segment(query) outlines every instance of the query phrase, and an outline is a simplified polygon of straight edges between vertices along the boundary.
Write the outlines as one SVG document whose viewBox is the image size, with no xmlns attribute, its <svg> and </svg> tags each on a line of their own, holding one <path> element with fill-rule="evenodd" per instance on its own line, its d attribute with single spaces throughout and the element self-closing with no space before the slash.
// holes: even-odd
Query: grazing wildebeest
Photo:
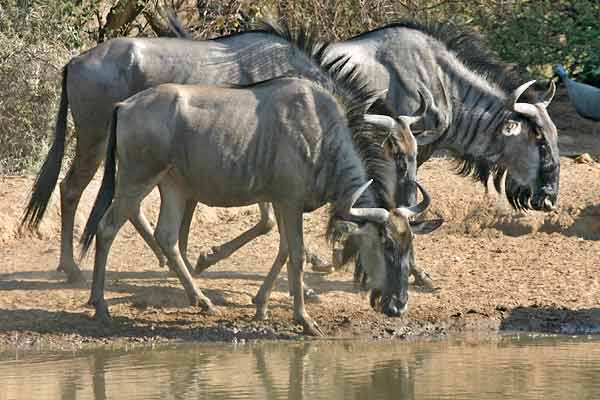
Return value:
<svg viewBox="0 0 600 400">
<path fill-rule="evenodd" d="M 422 187 L 423 201 L 416 206 L 397 208 L 394 201 L 397 178 L 395 160 L 390 149 L 399 138 L 412 139 L 411 156 L 416 157 L 416 145 L 409 126 L 416 118 L 365 114 L 370 105 L 377 99 L 377 93 L 366 89 L 364 82 L 353 70 L 343 73 L 343 60 L 329 65 L 330 81 L 322 80 L 318 83 L 304 78 L 284 77 L 242 87 L 164 84 L 141 92 L 115 106 L 110 131 L 104 179 L 82 238 L 84 253 L 97 232 L 91 302 L 95 307 L 97 319 L 109 319 L 104 293 L 106 261 L 111 244 L 120 227 L 139 210 L 141 200 L 158 184 L 161 197 L 161 206 L 155 238 L 179 277 L 192 304 L 201 306 L 206 312 L 215 312 L 212 303 L 195 285 L 177 244 L 186 204 L 191 201 L 222 207 L 250 205 L 259 202 L 272 203 L 280 234 L 279 250 L 274 264 L 255 299 L 258 319 L 265 319 L 269 296 L 273 283 L 287 259 L 294 302 L 294 319 L 303 325 L 306 334 L 318 335 L 321 331 L 304 309 L 303 280 L 303 212 L 309 212 L 327 203 L 333 203 L 328 230 L 329 237 L 352 237 L 352 248 L 345 247 L 345 259 L 358 250 L 367 277 L 373 308 L 390 316 L 400 315 L 406 308 L 408 299 L 408 275 L 412 257 L 412 233 L 409 219 L 425 211 L 431 199 Z M 363 140 L 367 137 L 376 137 L 384 140 Z"/>
<path fill-rule="evenodd" d="M 459 171 L 463 175 L 473 174 L 475 178 L 485 183 L 492 174 L 496 189 L 501 192 L 501 179 L 506 171 L 505 192 L 511 205 L 517 209 L 551 210 L 556 206 L 559 184 L 559 159 L 557 130 L 547 111 L 556 90 L 552 80 L 546 93 L 538 98 L 530 97 L 528 101 L 520 102 L 526 90 L 534 81 L 523 83 L 517 74 L 489 54 L 474 35 L 462 32 L 450 25 L 420 25 L 413 22 L 401 22 L 382 27 L 342 42 L 332 43 L 327 50 L 330 57 L 349 56 L 349 65 L 356 65 L 369 79 L 370 88 L 385 89 L 385 101 L 397 114 L 406 114 L 418 106 L 420 92 L 427 87 L 435 101 L 424 117 L 424 127 L 436 127 L 436 133 L 420 135 L 415 132 L 419 148 L 419 164 L 427 160 L 436 149 L 449 150 L 462 162 Z M 398 204 L 411 203 L 415 199 L 399 197 Z M 412 196 L 415 191 L 401 190 L 396 194 Z"/>
<path fill-rule="evenodd" d="M 106 146 L 106 132 L 113 104 L 145 89 L 163 83 L 239 84 L 244 85 L 269 79 L 288 73 L 298 73 L 316 80 L 320 79 L 319 68 L 306 53 L 313 47 L 307 43 L 292 43 L 287 31 L 268 25 L 261 30 L 242 33 L 207 41 L 197 41 L 169 38 L 152 39 L 144 38 L 121 38 L 110 40 L 73 58 L 64 68 L 60 106 L 56 126 L 54 143 L 34 184 L 30 200 L 22 221 L 33 228 L 40 223 L 58 178 L 64 150 L 68 109 L 70 105 L 76 129 L 77 139 L 75 157 L 67 175 L 61 184 L 61 246 L 59 268 L 66 272 L 69 281 L 81 280 L 82 276 L 73 256 L 73 229 L 74 217 L 81 194 L 97 170 Z M 229 243 L 219 247 L 215 254 L 199 258 L 199 265 L 209 265 L 226 256 L 253 238 L 269 231 L 275 223 L 269 204 L 260 204 L 261 220 L 257 225 Z M 139 209 L 131 221 L 155 253 L 160 263 L 164 265 L 164 256 L 152 237 L 150 225 Z M 187 233 L 195 204 L 191 203 L 187 208 L 180 246 L 186 262 Z M 416 161 L 403 156 L 398 158 L 399 168 L 409 171 L 398 176 L 401 181 L 406 176 L 414 178 L 410 171 L 416 170 Z M 415 169 L 406 164 L 415 163 Z"/>
</svg>

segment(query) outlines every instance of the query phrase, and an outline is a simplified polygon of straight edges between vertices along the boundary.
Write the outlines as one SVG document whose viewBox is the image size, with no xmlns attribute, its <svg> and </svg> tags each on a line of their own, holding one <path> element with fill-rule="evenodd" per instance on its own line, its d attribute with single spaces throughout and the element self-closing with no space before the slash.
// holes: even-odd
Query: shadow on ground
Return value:
<svg viewBox="0 0 600 400">
<path fill-rule="evenodd" d="M 92 311 L 88 313 L 77 312 L 51 311 L 39 309 L 30 309 L 16 310 L 0 309 L 0 335 L 20 332 L 20 336 L 25 336 L 29 333 L 50 334 L 63 336 L 76 335 L 80 336 L 83 342 L 85 338 L 98 339 L 104 338 L 117 339 L 147 338 L 158 337 L 172 339 L 202 341 L 230 341 L 235 338 L 246 339 L 285 339 L 290 337 L 290 332 L 277 332 L 266 323 L 253 321 L 253 314 L 238 316 L 238 324 L 243 325 L 244 329 L 236 328 L 230 321 L 224 320 L 210 321 L 198 315 L 191 315 L 187 319 L 184 314 L 169 320 L 158 321 L 140 316 L 133 318 L 126 316 L 113 316 L 110 324 L 102 324 L 91 317 Z"/>
<path fill-rule="evenodd" d="M 563 308 L 541 307 L 518 307 L 507 312 L 500 326 L 500 331 L 520 331 L 550 333 L 565 334 L 600 334 L 600 308 L 595 308 L 575 310 Z"/>
</svg>

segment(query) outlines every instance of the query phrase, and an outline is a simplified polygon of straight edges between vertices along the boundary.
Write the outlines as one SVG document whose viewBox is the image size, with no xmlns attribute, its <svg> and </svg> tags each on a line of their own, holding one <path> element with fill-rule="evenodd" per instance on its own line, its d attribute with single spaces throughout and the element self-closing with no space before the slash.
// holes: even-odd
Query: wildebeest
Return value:
<svg viewBox="0 0 600 400">
<path fill-rule="evenodd" d="M 329 237 L 345 236 L 352 239 L 352 248 L 345 248 L 346 258 L 358 250 L 367 277 L 373 308 L 393 317 L 406 309 L 409 265 L 412 261 L 412 234 L 409 218 L 424 212 L 431 199 L 422 187 L 423 201 L 414 207 L 396 208 L 394 202 L 397 177 L 394 157 L 390 157 L 392 143 L 402 137 L 412 139 L 412 157 L 416 156 L 416 146 L 408 125 L 415 119 L 365 114 L 377 97 L 353 71 L 342 73 L 341 61 L 329 65 L 331 80 L 319 83 L 304 78 L 282 77 L 242 87 L 164 84 L 141 92 L 115 106 L 110 132 L 104 178 L 82 238 L 85 252 L 97 231 L 91 302 L 99 319 L 109 318 L 103 291 L 107 256 L 114 237 L 125 221 L 139 212 L 140 201 L 158 184 L 161 197 L 161 206 L 155 237 L 180 279 L 191 302 L 209 312 L 215 311 L 211 302 L 195 285 L 177 246 L 186 203 L 192 201 L 214 206 L 239 206 L 263 202 L 272 202 L 280 234 L 279 250 L 273 266 L 256 297 L 257 318 L 265 318 L 269 296 L 274 281 L 287 259 L 294 302 L 294 317 L 308 334 L 320 334 L 320 330 L 304 308 L 303 283 L 303 212 L 309 212 L 327 203 L 333 203 L 328 232 Z M 384 138 L 380 141 L 357 141 L 356 136 Z M 389 128 L 399 132 L 390 136 Z"/>
<path fill-rule="evenodd" d="M 434 100 L 424 119 L 425 127 L 436 127 L 436 133 L 423 135 L 415 133 L 419 146 L 419 163 L 423 162 L 437 149 L 448 149 L 462 162 L 459 172 L 464 175 L 473 174 L 475 178 L 485 183 L 492 174 L 496 187 L 500 192 L 501 179 L 506 171 L 505 191 L 510 204 L 517 209 L 551 210 L 555 207 L 559 188 L 559 159 L 557 130 L 547 111 L 556 90 L 552 80 L 546 93 L 539 98 L 529 97 L 529 101 L 518 101 L 535 81 L 523 83 L 517 73 L 489 55 L 476 36 L 461 31 L 450 25 L 439 24 L 423 25 L 412 22 L 400 22 L 370 31 L 343 42 L 332 43 L 328 50 L 330 58 L 349 54 L 351 65 L 355 65 L 369 77 L 370 88 L 385 89 L 385 101 L 396 113 L 405 114 L 418 107 L 419 95 L 423 87 L 428 88 Z M 414 198 L 398 199 L 398 203 L 412 203 Z M 412 195 L 415 191 L 401 190 L 398 195 Z"/>
<path fill-rule="evenodd" d="M 77 136 L 75 157 L 67 175 L 61 184 L 61 246 L 59 268 L 67 273 L 69 282 L 83 279 L 73 256 L 73 227 L 74 217 L 81 194 L 98 168 L 106 145 L 106 133 L 111 110 L 114 104 L 140 91 L 161 83 L 246 84 L 262 81 L 290 72 L 304 75 L 318 81 L 321 77 L 319 67 L 306 53 L 312 49 L 309 43 L 291 42 L 287 32 L 272 25 L 267 25 L 262 29 L 202 42 L 173 38 L 151 39 L 120 38 L 108 41 L 73 58 L 64 68 L 60 106 L 56 125 L 54 142 L 34 185 L 29 203 L 22 221 L 33 228 L 40 223 L 57 180 L 64 152 L 68 108 L 70 103 Z M 253 228 L 220 248 L 219 257 L 211 257 L 211 262 L 226 256 L 251 239 L 270 230 L 275 222 L 270 207 L 264 203 L 261 207 L 261 221 Z M 164 264 L 164 257 L 153 239 L 150 226 L 143 214 L 131 215 L 131 221 L 153 250 L 160 262 Z M 186 212 L 182 239 L 180 243 L 184 257 L 187 243 L 187 232 L 194 208 L 192 203 Z M 401 158 L 399 168 L 410 171 L 416 168 L 407 167 L 406 162 L 417 164 L 416 160 Z"/>
</svg>

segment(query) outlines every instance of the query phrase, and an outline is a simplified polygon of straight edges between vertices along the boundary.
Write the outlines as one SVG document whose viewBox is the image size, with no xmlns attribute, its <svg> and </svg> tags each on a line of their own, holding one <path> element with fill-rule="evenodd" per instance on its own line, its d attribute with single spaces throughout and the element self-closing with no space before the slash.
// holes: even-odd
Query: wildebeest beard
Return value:
<svg viewBox="0 0 600 400">
<path fill-rule="evenodd" d="M 545 140 L 541 137 L 537 142 L 540 159 L 537 176 L 535 193 L 528 187 L 522 186 L 511 177 L 509 172 L 506 179 L 505 192 L 509 202 L 516 210 L 525 210 L 533 208 L 540 210 L 550 211 L 551 209 L 546 206 L 544 202 L 547 198 L 554 204 L 556 204 L 558 193 L 560 165 L 554 162 L 549 146 Z M 495 187 L 498 190 L 499 185 Z"/>
<path fill-rule="evenodd" d="M 544 204 L 544 199 L 550 199 L 555 205 L 558 193 L 560 165 L 553 160 L 551 150 L 546 140 L 542 136 L 536 143 L 540 158 L 534 192 L 531 187 L 521 185 L 510 175 L 510 167 L 506 168 L 492 163 L 483 157 L 479 158 L 464 156 L 457 160 L 456 173 L 462 176 L 470 176 L 475 180 L 481 182 L 485 187 L 490 176 L 493 177 L 494 186 L 497 192 L 501 194 L 502 178 L 506 172 L 505 191 L 508 202 L 514 209 L 519 210 L 539 209 L 549 211 Z"/>
</svg>

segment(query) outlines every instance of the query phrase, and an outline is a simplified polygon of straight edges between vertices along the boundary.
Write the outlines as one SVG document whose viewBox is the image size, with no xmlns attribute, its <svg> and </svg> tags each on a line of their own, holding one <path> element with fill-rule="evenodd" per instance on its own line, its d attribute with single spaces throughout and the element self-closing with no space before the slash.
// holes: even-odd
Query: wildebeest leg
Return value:
<svg viewBox="0 0 600 400">
<path fill-rule="evenodd" d="M 112 244 L 116 235 L 128 218 L 126 211 L 127 209 L 127 199 L 116 199 L 102 218 L 98 226 L 96 237 L 96 248 L 94 264 L 91 294 L 88 304 L 95 306 L 95 319 L 107 324 L 110 320 L 107 304 L 104 298 L 104 293 L 106 266 L 107 258 Z"/>
<path fill-rule="evenodd" d="M 149 223 L 140 207 L 139 206 L 137 210 L 133 215 L 130 221 L 137 231 L 142 237 L 146 243 L 150 248 L 153 252 L 159 263 L 159 267 L 164 267 L 166 261 L 164 256 L 160 247 L 156 241 L 153 233 L 152 228 Z"/>
<path fill-rule="evenodd" d="M 184 215 L 187 198 L 176 182 L 170 179 L 166 178 L 159 185 L 161 200 L 161 205 L 159 217 L 155 233 L 155 237 L 182 284 L 190 301 L 193 306 L 200 306 L 204 311 L 215 314 L 216 310 L 211 301 L 196 287 L 179 251 L 178 242 L 180 230 Z"/>
<path fill-rule="evenodd" d="M 194 212 L 196 208 L 197 202 L 194 200 L 188 200 L 186 204 L 182 224 L 180 229 L 179 238 L 179 249 L 185 264 L 188 269 L 190 273 L 194 273 L 194 269 L 191 264 L 187 255 L 189 232 Z"/>
<path fill-rule="evenodd" d="M 288 250 L 287 241 L 284 235 L 283 222 L 279 216 L 277 219 L 278 228 L 280 235 L 279 249 L 276 257 L 271 269 L 265 279 L 253 301 L 256 305 L 256 319 L 259 320 L 267 319 L 268 303 L 275 280 L 280 273 L 288 257 Z"/>
<path fill-rule="evenodd" d="M 254 227 L 228 242 L 219 246 L 213 246 L 210 253 L 204 253 L 200 255 L 197 262 L 195 272 L 199 274 L 219 261 L 228 257 L 240 248 L 257 237 L 266 234 L 271 231 L 275 224 L 275 219 L 273 215 L 272 209 L 269 203 L 259 203 L 260 216 L 260 220 Z M 322 270 L 330 268 L 331 264 L 323 260 L 316 254 L 307 249 L 306 250 L 307 261 L 311 263 L 317 270 Z M 315 297 L 313 289 L 307 288 L 313 299 Z"/>
<path fill-rule="evenodd" d="M 105 152 L 105 141 L 91 145 L 86 142 L 85 132 L 79 131 L 78 136 L 75 156 L 68 173 L 60 184 L 61 202 L 61 244 L 59 265 L 57 270 L 64 271 L 67 275 L 69 282 L 80 282 L 85 280 L 81 272 L 74 259 L 73 250 L 73 234 L 75 214 L 82 194 L 97 170 L 101 160 Z"/>
<path fill-rule="evenodd" d="M 201 273 L 212 265 L 225 258 L 228 257 L 237 250 L 255 238 L 271 231 L 275 224 L 275 219 L 273 215 L 272 209 L 269 203 L 259 203 L 260 215 L 260 220 L 255 226 L 225 244 L 211 247 L 212 253 L 203 253 L 198 259 L 196 266 L 196 273 Z"/>
<path fill-rule="evenodd" d="M 305 247 L 306 258 L 306 262 L 311 264 L 313 271 L 322 272 L 330 272 L 332 267 L 332 263 L 326 261 L 321 258 L 316 253 L 312 252 L 309 248 Z"/>
<path fill-rule="evenodd" d="M 309 315 L 305 309 L 303 291 L 303 265 L 305 254 L 303 242 L 303 224 L 302 207 L 294 207 L 286 206 L 281 208 L 281 216 L 284 228 L 284 235 L 287 240 L 289 253 L 288 267 L 291 274 L 291 279 L 290 283 L 293 287 L 293 294 L 294 302 L 293 306 L 294 312 L 294 319 L 303 326 L 305 334 L 317 336 L 323 335 L 315 321 Z"/>
<path fill-rule="evenodd" d="M 231 241 L 219 246 L 212 246 L 212 254 L 204 254 L 200 256 L 196 265 L 195 273 L 200 273 L 222 259 L 227 257 L 246 244 L 258 236 L 268 233 L 274 226 L 276 222 L 271 205 L 268 203 L 259 203 L 260 215 L 260 221 L 252 228 Z M 304 292 L 307 300 L 314 302 L 320 301 L 318 294 L 312 289 L 305 285 Z M 308 251 L 305 252 L 311 261 L 323 263 L 315 254 Z M 186 246 L 187 248 L 187 239 L 189 228 L 189 222 L 185 230 Z M 289 272 L 288 274 L 288 280 L 290 288 L 290 295 L 292 295 L 291 290 L 291 282 Z M 194 209 L 192 209 L 188 217 L 191 220 Z M 281 270 L 281 266 L 278 272 L 274 275 L 273 282 Z M 273 272 L 273 266 L 269 275 Z M 272 290 L 269 288 L 268 293 Z"/>
</svg>

